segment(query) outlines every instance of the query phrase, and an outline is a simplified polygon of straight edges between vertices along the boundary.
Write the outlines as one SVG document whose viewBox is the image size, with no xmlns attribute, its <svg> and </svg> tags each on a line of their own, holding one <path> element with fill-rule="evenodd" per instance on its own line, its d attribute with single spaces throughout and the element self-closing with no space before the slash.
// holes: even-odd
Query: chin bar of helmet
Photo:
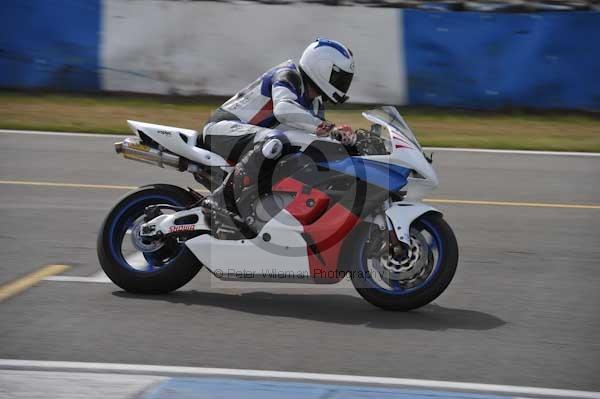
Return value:
<svg viewBox="0 0 600 399">
<path fill-rule="evenodd" d="M 336 93 L 334 93 L 333 96 L 335 100 L 338 104 L 341 104 L 345 102 L 349 99 L 349 96 L 345 95 L 341 96 Z"/>
</svg>

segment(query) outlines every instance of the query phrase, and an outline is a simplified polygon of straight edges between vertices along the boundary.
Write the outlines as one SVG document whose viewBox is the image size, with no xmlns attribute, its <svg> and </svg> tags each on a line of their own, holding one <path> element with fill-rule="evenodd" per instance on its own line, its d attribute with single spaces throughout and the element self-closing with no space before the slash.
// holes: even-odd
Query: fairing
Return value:
<svg viewBox="0 0 600 399">
<path fill-rule="evenodd" d="M 219 155 L 196 146 L 198 132 L 193 130 L 128 120 L 128 124 L 130 128 L 136 135 L 140 136 L 140 132 L 148 136 L 154 141 L 158 143 L 168 150 L 176 154 L 203 165 L 226 167 L 230 165 Z"/>
<path fill-rule="evenodd" d="M 224 240 L 205 234 L 187 240 L 185 244 L 217 277 L 226 279 L 301 280 L 311 282 L 334 283 L 343 276 L 338 271 L 341 253 L 345 240 L 355 226 L 361 223 L 361 218 L 372 215 L 358 213 L 351 204 L 333 201 L 333 197 L 310 184 L 288 177 L 274 187 L 274 191 L 295 192 L 295 199 L 263 226 L 254 239 Z M 402 118 L 392 106 L 383 108 L 362 114 L 370 121 L 381 126 L 380 137 L 386 140 L 389 151 L 379 155 L 339 157 L 317 162 L 318 167 L 356 178 L 377 187 L 374 192 L 385 193 L 400 193 L 407 196 L 400 202 L 391 201 L 392 196 L 383 199 L 378 203 L 385 206 L 385 216 L 379 215 L 380 225 L 396 232 L 398 239 L 408 244 L 411 223 L 425 213 L 439 211 L 420 202 L 423 194 L 437 186 L 437 176 L 423 153 L 420 145 Z M 141 123 L 131 121 L 132 130 L 142 130 L 166 148 L 197 162 L 218 166 L 227 163 L 218 156 L 194 146 L 196 136 L 194 131 Z M 332 142 L 301 132 L 286 132 L 288 139 L 304 151 L 316 141 Z M 165 215 L 152 221 L 164 235 L 185 228 L 175 226 L 175 216 Z M 195 213 L 199 216 L 197 224 L 184 227 L 191 230 L 209 230 L 200 211 L 196 208 L 185 212 Z M 273 277 L 268 271 L 278 271 Z M 178 217 L 185 214 L 178 212 Z"/>
<path fill-rule="evenodd" d="M 437 187 L 438 183 L 438 179 L 436 174 L 430 163 L 425 156 L 421 147 L 415 136 L 402 117 L 394 107 L 386 106 L 381 108 L 362 113 L 364 117 L 375 124 L 386 128 L 381 130 L 381 138 L 386 141 L 386 149 L 388 150 L 386 154 L 364 156 L 363 158 L 391 164 L 396 164 L 415 171 L 415 175 L 418 179 L 409 179 L 409 187 L 411 183 L 422 186 L 419 191 L 423 193 Z"/>
<path fill-rule="evenodd" d="M 350 157 L 339 160 L 319 163 L 322 167 L 352 176 L 365 181 L 369 183 L 392 192 L 397 192 L 405 186 L 411 170 L 401 166 L 358 157 Z"/>
</svg>

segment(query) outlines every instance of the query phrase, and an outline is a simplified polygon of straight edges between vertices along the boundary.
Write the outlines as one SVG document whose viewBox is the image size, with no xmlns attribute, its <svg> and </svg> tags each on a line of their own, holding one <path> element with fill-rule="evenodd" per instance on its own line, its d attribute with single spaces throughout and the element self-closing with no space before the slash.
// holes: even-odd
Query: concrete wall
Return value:
<svg viewBox="0 0 600 399">
<path fill-rule="evenodd" d="M 254 4 L 233 4 L 212 2 L 133 1 L 106 0 L 103 10 L 103 29 L 101 53 L 102 65 L 108 69 L 102 75 L 103 89 L 155 93 L 231 95 L 271 67 L 289 59 L 297 59 L 307 44 L 319 36 L 335 38 L 346 43 L 356 55 L 357 74 L 351 93 L 353 101 L 368 102 L 405 103 L 407 94 L 403 61 L 401 30 L 398 26 L 397 13 L 386 9 L 303 5 L 289 6 Z"/>
</svg>

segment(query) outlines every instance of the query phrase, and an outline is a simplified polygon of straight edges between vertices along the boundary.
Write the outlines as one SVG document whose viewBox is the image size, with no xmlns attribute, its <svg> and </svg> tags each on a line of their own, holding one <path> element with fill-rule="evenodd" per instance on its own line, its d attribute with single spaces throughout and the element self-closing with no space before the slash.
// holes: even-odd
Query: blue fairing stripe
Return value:
<svg viewBox="0 0 600 399">
<path fill-rule="evenodd" d="M 344 159 L 335 161 L 318 163 L 325 168 L 356 177 L 369 183 L 385 189 L 391 192 L 396 192 L 406 185 L 408 176 L 411 170 L 400 166 L 356 157 L 349 157 Z"/>
</svg>

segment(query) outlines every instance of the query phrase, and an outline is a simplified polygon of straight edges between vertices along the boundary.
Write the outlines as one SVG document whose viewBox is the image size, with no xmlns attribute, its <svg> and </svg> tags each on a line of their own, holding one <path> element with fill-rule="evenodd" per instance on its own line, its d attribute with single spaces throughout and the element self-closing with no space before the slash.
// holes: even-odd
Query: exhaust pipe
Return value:
<svg viewBox="0 0 600 399">
<path fill-rule="evenodd" d="M 186 163 L 184 159 L 174 154 L 150 147 L 142 143 L 139 139 L 133 138 L 126 138 L 125 140 L 114 144 L 117 154 L 121 154 L 124 158 L 155 165 L 163 168 L 167 167 L 179 170 L 186 169 L 185 165 Z"/>
</svg>

